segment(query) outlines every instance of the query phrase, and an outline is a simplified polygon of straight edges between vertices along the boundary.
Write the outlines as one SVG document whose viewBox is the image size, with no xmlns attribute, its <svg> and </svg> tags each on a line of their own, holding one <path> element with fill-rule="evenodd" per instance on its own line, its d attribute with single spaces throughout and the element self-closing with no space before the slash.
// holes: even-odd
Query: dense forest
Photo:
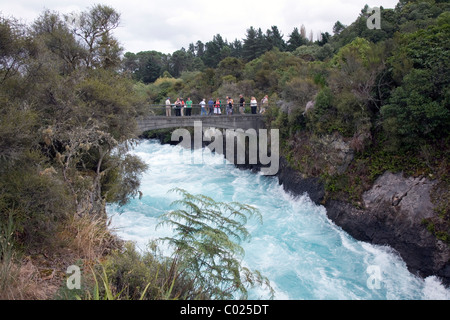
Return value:
<svg viewBox="0 0 450 320">
<path fill-rule="evenodd" d="M 394 9 L 381 8 L 381 29 L 369 29 L 367 6 L 350 26 L 336 21 L 332 35 L 324 32 L 315 42 L 302 25 L 286 36 L 274 25 L 264 33 L 261 28 L 249 27 L 243 39 L 229 42 L 218 34 L 208 43 L 195 42 L 170 54 L 153 51 L 126 54 L 113 33 L 120 23 L 120 14 L 109 6 L 95 5 L 76 16 L 46 10 L 28 27 L 14 18 L 0 16 L 0 299 L 104 298 L 155 299 L 180 298 L 228 298 L 234 293 L 219 288 L 220 279 L 198 281 L 200 270 L 187 270 L 195 254 L 180 249 L 190 235 L 186 228 L 182 239 L 171 239 L 180 246 L 176 257 L 168 258 L 158 255 L 157 249 L 142 256 L 129 244 L 124 246 L 107 228 L 106 204 L 115 203 L 123 205 L 139 194 L 139 175 L 148 168 L 140 159 L 126 153 L 136 141 L 136 117 L 145 113 L 145 105 L 163 103 L 167 97 L 191 97 L 195 104 L 205 98 L 245 95 L 246 99 L 268 95 L 271 103 L 266 117 L 267 127 L 280 129 L 282 154 L 292 166 L 307 176 L 320 177 L 326 186 L 327 197 L 348 201 L 358 206 L 363 192 L 386 170 L 437 179 L 445 192 L 436 200 L 440 210 L 434 221 L 424 221 L 436 236 L 449 243 L 450 197 L 449 137 L 450 119 L 450 5 L 447 1 L 401 0 Z M 247 281 L 236 277 L 239 267 L 233 259 L 217 267 L 230 272 L 233 286 L 245 296 L 245 283 L 264 284 L 265 277 L 245 269 Z M 65 288 L 65 270 L 75 262 L 91 277 L 76 293 Z M 214 200 L 195 196 L 179 191 L 186 199 L 184 204 L 201 203 L 207 213 Z M 348 149 L 345 157 L 335 156 L 329 146 L 337 143 Z M 219 249 L 239 252 L 239 245 Z M 306 111 L 308 101 L 314 101 L 314 107 Z M 240 208 L 253 214 L 251 208 Z"/>
<path fill-rule="evenodd" d="M 285 39 L 276 25 L 264 32 L 251 26 L 242 41 L 236 39 L 230 43 L 219 34 L 204 45 L 200 40 L 171 54 L 149 51 L 125 54 L 122 71 L 138 82 L 135 86 L 136 92 L 150 104 L 163 104 L 166 97 L 190 97 L 196 104 L 203 98 L 231 96 L 237 98 L 242 93 L 248 102 L 251 96 L 262 98 L 267 94 L 271 105 L 267 118 L 268 126 L 280 129 L 284 155 L 293 166 L 306 175 L 322 177 L 330 196 L 344 198 L 357 204 L 361 194 L 384 170 L 403 171 L 410 175 L 429 175 L 448 183 L 449 93 L 449 39 L 450 5 L 445 1 L 400 1 L 394 9 L 381 9 L 381 29 L 371 29 L 367 27 L 368 6 L 364 7 L 354 23 L 347 27 L 338 21 L 334 24 L 333 35 L 323 32 L 315 42 L 303 26 L 294 29 Z M 349 147 L 351 156 L 343 161 L 326 160 L 327 141 L 340 141 Z M 305 109 L 309 101 L 315 102 L 314 109 Z"/>
</svg>

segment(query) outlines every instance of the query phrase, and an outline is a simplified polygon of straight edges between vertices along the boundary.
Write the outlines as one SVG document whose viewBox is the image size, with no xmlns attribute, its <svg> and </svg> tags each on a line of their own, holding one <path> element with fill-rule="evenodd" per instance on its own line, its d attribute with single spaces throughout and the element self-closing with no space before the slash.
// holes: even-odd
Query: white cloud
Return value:
<svg viewBox="0 0 450 320">
<path fill-rule="evenodd" d="M 159 0 L 147 1 L 129 0 L 125 1 L 113 0 L 94 1 L 90 0 L 73 1 L 63 0 L 44 0 L 39 2 L 30 0 L 0 0 L 0 10 L 4 16 L 13 16 L 29 24 L 33 22 L 44 9 L 66 13 L 85 10 L 94 4 L 99 3 L 111 6 L 121 13 L 121 25 L 115 32 L 116 36 L 127 51 L 135 52 L 149 50 L 154 50 L 166 53 L 171 53 L 198 40 L 205 42 L 212 40 L 214 35 L 219 34 L 229 41 L 245 38 L 247 29 L 251 26 L 257 28 L 261 27 L 264 33 L 271 26 L 276 25 L 286 38 L 294 28 L 305 24 L 308 35 L 312 29 L 315 37 L 319 32 L 331 32 L 334 24 L 338 20 L 345 24 L 350 24 L 355 20 L 366 3 L 370 6 L 382 6 L 388 8 L 394 8 L 398 0 L 375 0 L 370 3 L 365 0 L 341 0 L 337 1 L 327 0 L 281 0 L 266 2 L 258 0 L 223 0 L 219 1 L 211 0 Z"/>
</svg>

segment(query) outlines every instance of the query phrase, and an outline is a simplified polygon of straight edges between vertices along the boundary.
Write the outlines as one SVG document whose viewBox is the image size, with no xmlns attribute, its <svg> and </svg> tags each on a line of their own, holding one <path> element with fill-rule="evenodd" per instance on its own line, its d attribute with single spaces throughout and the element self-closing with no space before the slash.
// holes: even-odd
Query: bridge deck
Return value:
<svg viewBox="0 0 450 320">
<path fill-rule="evenodd" d="M 215 115 L 201 116 L 197 115 L 193 116 L 174 116 L 170 117 L 162 116 L 148 116 L 137 120 L 138 124 L 138 128 L 141 133 L 146 131 L 169 128 L 192 127 L 194 126 L 194 122 L 201 121 L 203 127 L 213 127 L 225 129 L 240 129 L 247 130 L 252 128 L 256 130 L 263 129 L 265 128 L 264 115 L 258 114 L 245 114 L 243 115 L 240 114 L 236 115 Z"/>
</svg>

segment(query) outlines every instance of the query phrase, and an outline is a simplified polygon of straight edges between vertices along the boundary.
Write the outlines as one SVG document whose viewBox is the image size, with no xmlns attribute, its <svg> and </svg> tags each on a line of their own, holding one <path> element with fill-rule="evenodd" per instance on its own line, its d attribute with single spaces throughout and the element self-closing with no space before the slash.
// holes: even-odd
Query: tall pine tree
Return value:
<svg viewBox="0 0 450 320">
<path fill-rule="evenodd" d="M 266 39 L 268 44 L 268 48 L 267 49 L 269 50 L 275 47 L 279 49 L 281 51 L 286 51 L 286 47 L 287 47 L 282 35 L 279 30 L 277 26 L 272 26 L 270 30 L 269 28 L 266 33 Z"/>
<path fill-rule="evenodd" d="M 250 61 L 256 58 L 257 56 L 257 33 L 253 26 L 251 26 L 247 31 L 246 39 L 244 39 L 243 50 L 242 49 L 243 57 L 246 61 Z"/>
<path fill-rule="evenodd" d="M 302 45 L 306 44 L 307 41 L 306 40 L 300 33 L 297 27 L 295 27 L 293 31 L 289 36 L 289 40 L 287 42 L 287 51 L 293 52 L 297 48 Z"/>
</svg>

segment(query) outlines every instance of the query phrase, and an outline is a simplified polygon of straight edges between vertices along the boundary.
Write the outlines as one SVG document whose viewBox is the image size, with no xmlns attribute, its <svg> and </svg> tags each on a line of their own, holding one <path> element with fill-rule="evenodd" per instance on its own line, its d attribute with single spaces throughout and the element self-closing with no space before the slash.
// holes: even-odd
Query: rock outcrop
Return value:
<svg viewBox="0 0 450 320">
<path fill-rule="evenodd" d="M 314 138 L 310 141 L 313 147 L 314 145 L 315 153 L 321 155 L 320 159 L 323 159 L 324 161 L 323 165 L 326 166 L 327 170 L 329 174 L 336 174 L 334 173 L 342 174 L 346 171 L 348 167 L 354 158 L 354 150 L 350 146 L 350 142 L 345 142 L 341 135 L 335 134 L 323 136 L 319 138 Z"/>
<path fill-rule="evenodd" d="M 437 238 L 429 232 L 423 222 L 427 218 L 431 218 L 436 214 L 431 198 L 431 193 L 437 182 L 424 178 L 405 178 L 401 173 L 397 174 L 387 172 L 376 180 L 372 188 L 363 194 L 363 208 L 359 209 L 346 202 L 333 200 L 329 200 L 324 203 L 328 217 L 345 231 L 358 240 L 380 245 L 386 245 L 396 250 L 403 259 L 411 272 L 422 277 L 434 275 L 440 277 L 446 286 L 450 285 L 450 249 L 448 245 Z M 323 185 L 316 178 L 306 178 L 288 166 L 284 158 L 280 163 L 279 181 L 286 191 L 299 195 L 307 192 L 313 201 L 318 204 L 322 204 L 325 194 Z"/>
<path fill-rule="evenodd" d="M 281 157 L 280 160 L 280 168 L 278 174 L 279 185 L 282 185 L 285 190 L 295 195 L 302 195 L 306 192 L 314 203 L 320 204 L 323 200 L 325 195 L 325 190 L 323 185 L 317 178 L 309 177 L 311 178 L 304 177 L 297 171 L 291 168 L 285 158 Z"/>
</svg>

